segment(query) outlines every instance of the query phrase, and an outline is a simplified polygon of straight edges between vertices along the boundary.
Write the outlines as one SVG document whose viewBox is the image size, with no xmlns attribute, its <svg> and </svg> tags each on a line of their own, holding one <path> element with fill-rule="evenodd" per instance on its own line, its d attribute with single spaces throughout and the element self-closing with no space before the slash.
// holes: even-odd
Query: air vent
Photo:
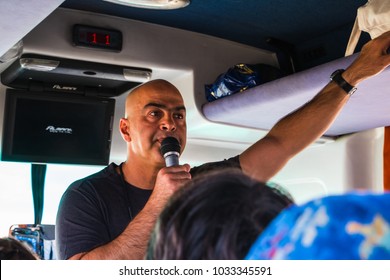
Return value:
<svg viewBox="0 0 390 280">
<path fill-rule="evenodd" d="M 322 47 L 318 47 L 303 51 L 301 54 L 303 61 L 308 62 L 308 61 L 312 61 L 320 58 L 326 56 L 326 53 L 325 49 L 321 46 Z"/>
</svg>

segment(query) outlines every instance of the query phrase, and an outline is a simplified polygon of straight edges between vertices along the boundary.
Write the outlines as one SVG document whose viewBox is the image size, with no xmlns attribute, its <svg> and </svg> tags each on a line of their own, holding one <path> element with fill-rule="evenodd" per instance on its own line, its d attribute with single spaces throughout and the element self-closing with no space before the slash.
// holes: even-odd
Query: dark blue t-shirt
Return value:
<svg viewBox="0 0 390 280">
<path fill-rule="evenodd" d="M 118 165 L 112 163 L 102 170 L 92 175 L 72 183 L 65 192 L 62 197 L 57 215 L 56 228 L 56 241 L 57 255 L 59 259 L 67 259 L 81 252 L 87 252 L 95 248 L 110 242 L 121 234 L 133 218 L 143 209 L 153 190 L 147 190 L 141 189 L 129 184 L 122 179 L 121 175 L 116 172 Z M 235 167 L 240 168 L 238 155 L 227 160 L 205 164 L 198 167 L 192 168 L 190 172 L 193 178 L 211 170 L 229 167 Z"/>
</svg>

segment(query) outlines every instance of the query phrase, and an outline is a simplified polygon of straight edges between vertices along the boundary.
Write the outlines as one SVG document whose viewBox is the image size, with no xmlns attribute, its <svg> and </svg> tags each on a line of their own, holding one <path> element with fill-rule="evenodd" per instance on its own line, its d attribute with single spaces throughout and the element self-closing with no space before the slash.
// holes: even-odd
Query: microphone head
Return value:
<svg viewBox="0 0 390 280">
<path fill-rule="evenodd" d="M 177 139 L 173 137 L 167 137 L 162 141 L 160 149 L 161 155 L 164 157 L 165 154 L 169 152 L 176 152 L 180 154 L 181 147 Z"/>
</svg>

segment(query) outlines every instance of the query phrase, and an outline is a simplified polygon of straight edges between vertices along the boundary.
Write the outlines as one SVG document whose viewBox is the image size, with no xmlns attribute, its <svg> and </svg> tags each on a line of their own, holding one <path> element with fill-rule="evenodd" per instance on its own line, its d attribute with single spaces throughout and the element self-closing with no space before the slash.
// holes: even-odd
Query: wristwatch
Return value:
<svg viewBox="0 0 390 280">
<path fill-rule="evenodd" d="M 330 79 L 335 82 L 338 86 L 342 88 L 347 94 L 352 95 L 357 89 L 357 88 L 349 84 L 342 76 L 342 73 L 346 70 L 342 69 L 338 69 L 331 74 Z"/>
</svg>

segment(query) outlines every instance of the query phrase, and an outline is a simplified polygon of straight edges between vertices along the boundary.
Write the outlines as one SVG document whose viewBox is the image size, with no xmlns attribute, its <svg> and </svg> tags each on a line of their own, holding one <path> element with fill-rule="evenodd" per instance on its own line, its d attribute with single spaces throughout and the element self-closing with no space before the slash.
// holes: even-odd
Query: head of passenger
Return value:
<svg viewBox="0 0 390 280">
<path fill-rule="evenodd" d="M 37 260 L 38 258 L 27 245 L 25 245 L 20 241 L 13 238 L 3 237 L 5 238 L 0 238 L 0 259 L 3 260 Z"/>
<path fill-rule="evenodd" d="M 379 194 L 365 193 L 348 193 L 350 194 L 328 196 L 310 201 L 302 205 L 290 207 L 282 212 L 263 232 L 252 246 L 246 258 L 252 260 L 256 259 L 267 260 L 278 259 L 291 260 L 345 260 L 390 259 L 390 193 Z"/>
<path fill-rule="evenodd" d="M 183 151 L 186 144 L 186 111 L 183 99 L 178 89 L 173 85 L 167 81 L 159 79 L 148 82 L 132 90 L 127 97 L 125 108 L 125 117 L 120 120 L 120 131 L 123 138 L 127 143 L 128 149 L 128 156 L 150 162 L 155 162 L 160 165 L 160 168 L 164 166 L 164 161 L 160 154 L 160 145 L 162 140 L 168 136 L 174 137 L 178 140 Z"/>
<path fill-rule="evenodd" d="M 232 169 L 221 171 L 215 171 L 195 178 L 187 185 L 174 195 L 161 214 L 157 222 L 150 241 L 146 258 L 151 259 L 243 259 L 254 241 L 263 230 L 282 210 L 293 202 L 289 197 L 274 189 L 245 175 L 238 169 Z"/>
</svg>

